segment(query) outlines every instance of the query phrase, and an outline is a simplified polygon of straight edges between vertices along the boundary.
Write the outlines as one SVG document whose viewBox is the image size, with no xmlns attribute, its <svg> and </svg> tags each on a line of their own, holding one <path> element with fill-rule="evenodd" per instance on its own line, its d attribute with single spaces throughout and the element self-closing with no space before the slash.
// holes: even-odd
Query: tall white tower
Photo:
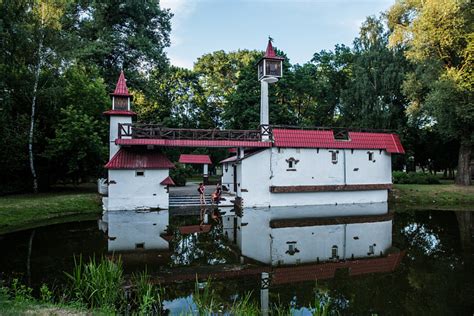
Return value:
<svg viewBox="0 0 474 316">
<path fill-rule="evenodd" d="M 262 141 L 270 141 L 269 118 L 268 84 L 277 82 L 278 78 L 282 77 L 282 63 L 284 59 L 283 57 L 277 56 L 273 48 L 271 39 L 269 39 L 265 54 L 258 63 L 258 79 L 261 83 L 261 96 L 260 119 L 260 125 Z"/>
<path fill-rule="evenodd" d="M 130 106 L 132 96 L 133 95 L 129 94 L 124 73 L 125 72 L 121 71 L 119 78 L 117 82 L 116 87 L 113 93 L 111 93 L 112 101 L 112 109 L 108 111 L 104 112 L 104 114 L 110 116 L 109 137 L 109 160 L 116 154 L 120 147 L 115 144 L 115 140 L 119 137 L 119 124 L 132 124 L 132 117 L 136 115 L 135 113 L 131 111 Z"/>
</svg>

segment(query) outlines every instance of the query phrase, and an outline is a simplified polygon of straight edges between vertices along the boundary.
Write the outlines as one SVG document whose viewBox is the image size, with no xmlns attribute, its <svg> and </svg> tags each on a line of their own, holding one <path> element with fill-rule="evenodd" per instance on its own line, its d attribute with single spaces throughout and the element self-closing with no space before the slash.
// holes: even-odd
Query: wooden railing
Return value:
<svg viewBox="0 0 474 316">
<path fill-rule="evenodd" d="M 270 126 L 264 126 L 259 130 L 231 130 L 209 129 L 191 129 L 169 128 L 153 124 L 145 124 L 127 123 L 123 124 L 119 123 L 119 129 L 118 138 L 124 138 L 153 139 L 193 140 L 226 140 L 249 141 L 262 141 L 262 134 L 272 139 L 272 131 Z"/>
</svg>

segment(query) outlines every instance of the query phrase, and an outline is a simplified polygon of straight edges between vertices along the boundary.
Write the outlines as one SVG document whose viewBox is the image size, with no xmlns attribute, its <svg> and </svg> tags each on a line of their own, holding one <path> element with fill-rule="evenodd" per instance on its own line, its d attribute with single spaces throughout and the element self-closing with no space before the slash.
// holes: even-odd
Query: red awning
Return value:
<svg viewBox="0 0 474 316">
<path fill-rule="evenodd" d="M 404 149 L 397 134 L 381 133 L 355 132 L 348 132 L 348 140 L 336 140 L 332 130 L 309 130 L 287 129 L 273 129 L 274 146 L 279 147 L 311 148 L 342 149 L 383 149 L 390 153 L 405 153 Z"/>
<path fill-rule="evenodd" d="M 174 164 L 164 155 L 155 151 L 147 150 L 128 150 L 123 148 L 119 150 L 105 166 L 105 168 L 110 169 L 165 169 L 174 168 Z"/>
<path fill-rule="evenodd" d="M 123 145 L 127 146 L 132 145 L 152 145 L 170 147 L 217 147 L 221 148 L 244 147 L 250 148 L 271 147 L 272 143 L 271 142 L 249 141 L 223 140 L 181 140 L 159 139 L 147 139 L 143 138 L 141 139 L 116 139 L 115 142 L 118 145 Z"/>
<path fill-rule="evenodd" d="M 181 154 L 179 160 L 180 163 L 199 164 L 212 164 L 210 157 L 208 155 L 190 154 Z"/>
<path fill-rule="evenodd" d="M 162 185 L 176 186 L 175 185 L 175 184 L 171 177 L 168 176 L 168 177 L 164 179 L 164 180 L 159 183 Z"/>
</svg>

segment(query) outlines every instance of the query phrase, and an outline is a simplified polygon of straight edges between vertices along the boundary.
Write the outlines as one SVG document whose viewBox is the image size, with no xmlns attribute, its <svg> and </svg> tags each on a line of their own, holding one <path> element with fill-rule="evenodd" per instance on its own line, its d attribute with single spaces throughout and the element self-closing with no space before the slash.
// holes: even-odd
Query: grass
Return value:
<svg viewBox="0 0 474 316">
<path fill-rule="evenodd" d="M 13 195 L 0 197 L 0 234 L 52 224 L 73 220 L 87 219 L 95 216 L 101 212 L 101 204 L 98 194 L 89 190 L 82 190 L 70 190 L 59 192 Z"/>
<path fill-rule="evenodd" d="M 451 183 L 442 183 L 444 184 L 430 185 L 406 184 L 395 184 L 389 198 L 390 203 L 394 206 L 395 209 L 406 209 L 455 210 L 474 210 L 474 186 L 458 186 Z"/>
</svg>

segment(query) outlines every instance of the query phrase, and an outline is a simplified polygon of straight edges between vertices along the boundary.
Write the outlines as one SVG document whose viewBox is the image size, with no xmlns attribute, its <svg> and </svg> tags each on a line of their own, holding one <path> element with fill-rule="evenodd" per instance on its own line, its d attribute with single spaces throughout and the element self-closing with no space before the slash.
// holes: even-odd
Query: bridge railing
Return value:
<svg viewBox="0 0 474 316">
<path fill-rule="evenodd" d="M 192 129 L 170 128 L 154 124 L 119 123 L 118 134 L 119 138 L 155 139 L 191 140 L 227 140 L 250 141 L 262 141 L 262 135 L 268 135 L 271 140 L 271 126 L 262 127 L 260 130 L 231 130 L 209 129 Z"/>
</svg>

